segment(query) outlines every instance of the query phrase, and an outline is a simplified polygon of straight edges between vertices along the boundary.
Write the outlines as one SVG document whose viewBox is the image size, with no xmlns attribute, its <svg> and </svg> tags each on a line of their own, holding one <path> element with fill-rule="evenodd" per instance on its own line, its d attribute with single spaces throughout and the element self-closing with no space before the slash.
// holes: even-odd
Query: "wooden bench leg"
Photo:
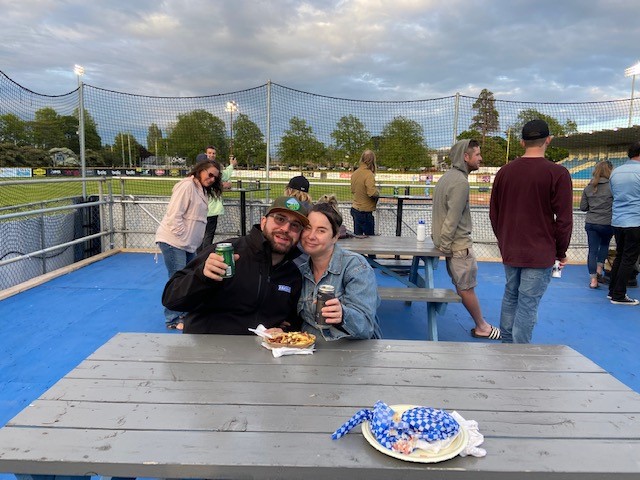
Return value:
<svg viewBox="0 0 640 480">
<path fill-rule="evenodd" d="M 428 329 L 430 340 L 434 341 L 438 341 L 437 322 L 437 313 L 436 304 L 428 301 L 427 306 L 427 311 Z"/>
<path fill-rule="evenodd" d="M 437 316 L 443 314 L 446 310 L 447 303 L 441 303 L 427 302 L 427 309 L 428 331 L 430 340 L 434 341 L 438 341 Z"/>
</svg>

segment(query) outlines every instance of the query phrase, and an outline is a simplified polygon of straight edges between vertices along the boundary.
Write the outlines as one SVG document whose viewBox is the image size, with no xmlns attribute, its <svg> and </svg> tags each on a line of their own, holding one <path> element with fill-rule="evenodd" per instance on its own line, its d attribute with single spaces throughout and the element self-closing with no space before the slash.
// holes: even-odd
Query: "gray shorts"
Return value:
<svg viewBox="0 0 640 480">
<path fill-rule="evenodd" d="M 453 252 L 453 257 L 447 257 L 446 262 L 447 270 L 452 282 L 457 289 L 462 291 L 471 289 L 477 287 L 477 275 L 478 269 L 476 257 L 472 247 L 464 250 Z"/>
</svg>

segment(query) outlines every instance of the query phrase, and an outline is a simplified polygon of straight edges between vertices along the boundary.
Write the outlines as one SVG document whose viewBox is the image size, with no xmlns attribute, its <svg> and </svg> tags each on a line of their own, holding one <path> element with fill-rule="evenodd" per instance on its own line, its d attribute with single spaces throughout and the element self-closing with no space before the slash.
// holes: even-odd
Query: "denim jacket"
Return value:
<svg viewBox="0 0 640 480">
<path fill-rule="evenodd" d="M 381 338 L 381 332 L 376 313 L 380 301 L 377 291 L 377 284 L 374 272 L 364 257 L 359 254 L 343 249 L 336 244 L 328 269 L 318 283 L 315 282 L 310 259 L 299 267 L 303 277 L 302 291 L 298 305 L 298 311 L 303 320 L 303 330 L 321 336 L 327 341 L 336 340 L 341 338 L 360 339 Z M 335 295 L 341 302 L 343 314 L 343 322 L 338 326 L 320 326 L 315 321 L 316 301 L 319 285 L 333 285 L 335 289 Z"/>
</svg>

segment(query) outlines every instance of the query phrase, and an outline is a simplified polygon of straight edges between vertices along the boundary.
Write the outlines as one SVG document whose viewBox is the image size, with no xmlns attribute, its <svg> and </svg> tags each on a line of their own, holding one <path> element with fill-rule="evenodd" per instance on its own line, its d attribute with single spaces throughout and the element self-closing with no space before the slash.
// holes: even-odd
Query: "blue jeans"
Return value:
<svg viewBox="0 0 640 480">
<path fill-rule="evenodd" d="M 373 212 L 368 212 L 360 211 L 352 207 L 350 211 L 354 224 L 354 235 L 375 235 L 375 222 Z"/>
<path fill-rule="evenodd" d="M 196 256 L 195 252 L 191 253 L 162 242 L 157 242 L 158 246 L 161 250 L 168 273 L 168 278 L 170 278 L 178 271 L 182 269 Z M 170 325 L 178 322 L 178 317 L 185 313 L 171 310 L 165 307 L 164 312 L 166 325 Z"/>
<path fill-rule="evenodd" d="M 585 223 L 585 227 L 588 243 L 588 256 L 587 261 L 588 271 L 590 275 L 595 276 L 597 272 L 597 264 L 603 264 L 608 254 L 610 241 L 613 236 L 613 227 L 609 225 L 602 225 L 589 223 Z"/>
<path fill-rule="evenodd" d="M 533 329 L 537 321 L 537 312 L 540 301 L 548 286 L 551 276 L 551 267 L 545 268 L 533 268 L 515 267 L 504 265 L 506 281 L 505 290 L 502 302 L 500 324 L 502 339 L 502 343 L 531 343 Z"/>
</svg>

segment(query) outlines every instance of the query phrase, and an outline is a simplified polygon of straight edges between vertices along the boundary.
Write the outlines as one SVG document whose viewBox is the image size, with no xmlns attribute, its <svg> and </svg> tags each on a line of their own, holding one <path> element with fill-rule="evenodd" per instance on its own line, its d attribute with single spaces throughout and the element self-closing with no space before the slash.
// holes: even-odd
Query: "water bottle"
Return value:
<svg viewBox="0 0 640 480">
<path fill-rule="evenodd" d="M 417 228 L 417 241 L 422 242 L 426 240 L 426 225 L 424 220 L 419 220 Z"/>
</svg>

